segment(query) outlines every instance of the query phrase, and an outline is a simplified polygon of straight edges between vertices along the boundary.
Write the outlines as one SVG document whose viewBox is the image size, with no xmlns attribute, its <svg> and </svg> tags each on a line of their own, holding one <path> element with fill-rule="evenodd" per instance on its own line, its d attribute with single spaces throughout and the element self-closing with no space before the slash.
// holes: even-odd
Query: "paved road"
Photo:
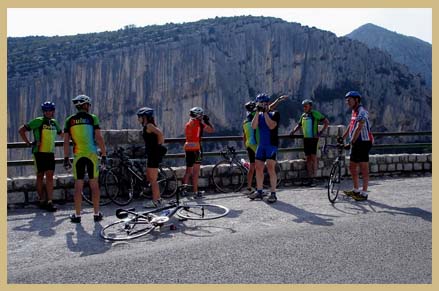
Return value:
<svg viewBox="0 0 439 291">
<path fill-rule="evenodd" d="M 34 208 L 8 210 L 8 283 L 229 283 L 371 283 L 388 284 L 399 283 L 432 284 L 432 177 L 374 179 L 371 183 L 371 193 L 368 201 L 358 203 L 343 195 L 333 206 L 328 202 L 324 187 L 307 188 L 297 187 L 278 190 L 278 203 L 270 204 L 260 201 L 250 201 L 240 193 L 208 194 L 203 201 L 225 205 L 232 210 L 226 218 L 207 222 L 175 221 L 178 230 L 163 229 L 145 237 L 127 242 L 111 243 L 104 241 L 98 236 L 102 226 L 114 219 L 114 206 L 104 208 L 105 220 L 100 223 L 92 222 L 91 208 L 86 207 L 82 225 L 72 225 L 67 217 L 73 207 L 71 203 L 60 206 L 60 210 L 53 215 Z M 134 202 L 139 208 L 141 202 Z"/>
</svg>

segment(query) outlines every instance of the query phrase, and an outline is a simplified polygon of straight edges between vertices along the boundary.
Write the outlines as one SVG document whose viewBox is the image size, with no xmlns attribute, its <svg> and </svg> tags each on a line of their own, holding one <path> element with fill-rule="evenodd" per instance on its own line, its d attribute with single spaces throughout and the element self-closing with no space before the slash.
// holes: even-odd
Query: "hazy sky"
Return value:
<svg viewBox="0 0 439 291">
<path fill-rule="evenodd" d="M 190 22 L 218 16 L 234 16 L 238 15 L 271 16 L 278 17 L 290 22 L 297 22 L 301 24 L 333 32 L 338 36 L 342 36 L 364 24 L 371 23 L 402 34 L 416 37 L 430 43 L 432 42 L 432 8 L 426 8 L 308 8 L 266 8 L 262 9 L 254 8 L 249 9 L 209 8 L 134 8 L 119 8 L 115 9 L 104 8 L 7 8 L 7 36 L 18 36 L 41 35 L 49 36 L 58 35 L 71 35 L 83 33 L 117 30 L 127 25 L 133 24 L 139 27 L 154 24 L 177 23 Z"/>
</svg>

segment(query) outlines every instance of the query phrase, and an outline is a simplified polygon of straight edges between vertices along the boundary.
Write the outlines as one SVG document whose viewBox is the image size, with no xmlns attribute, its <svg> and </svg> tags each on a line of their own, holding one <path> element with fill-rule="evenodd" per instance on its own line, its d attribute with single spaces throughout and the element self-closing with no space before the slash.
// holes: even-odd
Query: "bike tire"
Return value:
<svg viewBox="0 0 439 291">
<path fill-rule="evenodd" d="M 341 182 L 341 168 L 339 163 L 334 163 L 331 169 L 330 175 L 328 179 L 327 187 L 328 191 L 328 198 L 331 203 L 335 203 L 339 193 Z"/>
<path fill-rule="evenodd" d="M 226 216 L 229 212 L 228 208 L 221 205 L 209 204 L 194 204 L 190 205 L 184 205 L 175 213 L 181 218 L 192 220 L 208 220 L 217 219 Z"/>
<path fill-rule="evenodd" d="M 157 179 L 159 186 L 161 197 L 166 198 L 170 198 L 174 197 L 177 190 L 178 182 L 177 177 L 174 170 L 173 171 L 171 167 L 164 165 L 160 165 L 159 168 L 158 179 Z"/>
<path fill-rule="evenodd" d="M 212 171 L 211 179 L 217 190 L 224 193 L 229 192 L 237 192 L 243 187 L 245 178 L 246 176 L 244 171 L 241 166 L 232 161 L 226 160 L 222 160 L 215 165 Z"/>
<path fill-rule="evenodd" d="M 117 168 L 113 168 L 115 169 L 111 169 L 106 173 L 104 182 L 105 184 L 106 191 L 110 193 L 116 193 L 108 197 L 115 203 L 120 206 L 124 206 L 130 204 L 134 197 L 134 184 L 133 177 L 129 174 L 125 176 L 120 174 Z"/>
<path fill-rule="evenodd" d="M 105 186 L 103 181 L 104 177 L 106 174 L 107 170 L 100 170 L 99 175 L 98 181 L 100 190 L 100 196 L 99 205 L 101 206 L 106 205 L 112 202 L 111 197 L 112 193 L 110 193 L 105 190 Z M 92 198 L 92 192 L 90 187 L 89 180 L 87 177 L 84 181 L 83 190 L 81 194 L 84 201 L 90 205 L 93 205 Z"/>
<path fill-rule="evenodd" d="M 100 234 L 103 239 L 113 241 L 120 241 L 129 240 L 143 236 L 149 233 L 154 230 L 157 226 L 150 223 L 147 219 L 138 217 L 139 218 L 133 218 L 122 220 L 116 221 L 107 225 L 101 230 Z"/>
<path fill-rule="evenodd" d="M 281 169 L 280 164 L 276 162 L 275 169 L 276 175 L 277 177 L 276 188 L 279 187 L 282 181 L 281 173 Z M 271 187 L 270 183 L 270 179 L 267 168 L 265 165 L 264 172 L 264 176 L 263 187 L 265 188 L 269 188 Z"/>
</svg>

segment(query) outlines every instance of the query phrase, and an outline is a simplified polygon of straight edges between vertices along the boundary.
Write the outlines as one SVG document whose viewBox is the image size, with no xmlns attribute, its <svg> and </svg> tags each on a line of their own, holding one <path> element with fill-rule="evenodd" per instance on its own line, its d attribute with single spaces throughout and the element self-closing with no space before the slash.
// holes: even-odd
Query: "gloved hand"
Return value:
<svg viewBox="0 0 439 291">
<path fill-rule="evenodd" d="M 64 160 L 63 165 L 66 170 L 70 170 L 72 167 L 72 165 L 70 161 L 69 157 L 65 157 Z"/>
<path fill-rule="evenodd" d="M 208 125 L 210 125 L 210 121 L 208 120 L 210 120 L 209 116 L 205 115 L 203 115 L 203 122 Z"/>
<path fill-rule="evenodd" d="M 337 139 L 337 143 L 342 144 L 344 143 L 344 139 L 340 136 L 338 136 Z"/>
</svg>

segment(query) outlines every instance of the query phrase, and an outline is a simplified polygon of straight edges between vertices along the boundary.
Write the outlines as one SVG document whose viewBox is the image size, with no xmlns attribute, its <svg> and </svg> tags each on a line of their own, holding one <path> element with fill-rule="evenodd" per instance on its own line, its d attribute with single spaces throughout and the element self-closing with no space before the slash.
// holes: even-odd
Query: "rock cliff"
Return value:
<svg viewBox="0 0 439 291">
<path fill-rule="evenodd" d="M 167 137 L 181 137 L 190 107 L 202 106 L 217 129 L 217 134 L 240 134 L 245 102 L 255 97 L 258 92 L 266 92 L 273 95 L 287 94 L 292 97 L 278 108 L 282 115 L 282 134 L 300 117 L 302 99 L 310 98 L 316 101 L 316 108 L 328 116 L 332 124 L 345 124 L 349 118 L 343 96 L 346 91 L 357 90 L 363 93 L 375 131 L 404 131 L 431 130 L 431 90 L 424 85 L 421 78 L 409 71 L 407 67 L 393 61 L 389 54 L 345 37 L 337 37 L 332 33 L 273 18 L 243 16 L 239 17 L 210 19 L 192 23 L 128 28 L 117 31 L 64 37 L 42 37 L 8 38 L 8 141 L 19 141 L 18 126 L 41 113 L 39 106 L 44 100 L 53 100 L 57 105 L 56 116 L 62 123 L 66 116 L 75 111 L 69 100 L 76 95 L 85 94 L 93 98 L 93 112 L 99 116 L 103 129 L 139 128 L 135 114 L 136 109 L 142 106 L 150 106 L 156 110 L 157 121 Z"/>
</svg>

